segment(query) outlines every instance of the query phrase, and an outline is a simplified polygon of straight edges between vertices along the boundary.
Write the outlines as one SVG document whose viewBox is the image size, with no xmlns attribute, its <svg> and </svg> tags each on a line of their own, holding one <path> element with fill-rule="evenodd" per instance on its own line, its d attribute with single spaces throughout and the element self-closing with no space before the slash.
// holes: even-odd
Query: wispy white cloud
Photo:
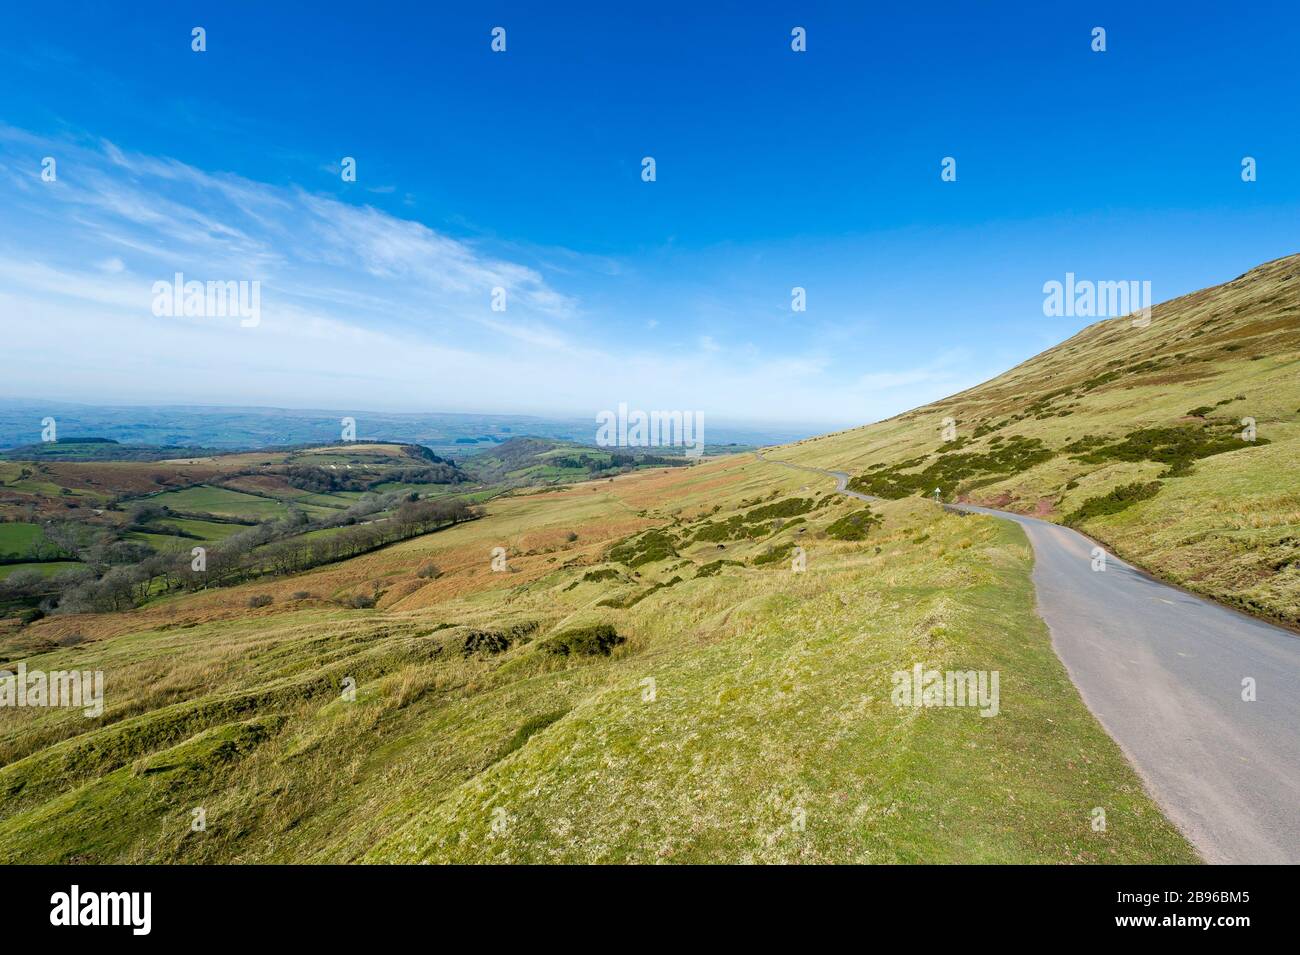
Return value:
<svg viewBox="0 0 1300 955">
<path fill-rule="evenodd" d="M 0 303 L 13 328 L 7 342 L 16 357 L 4 392 L 94 401 L 194 402 L 326 407 L 590 413 L 626 401 L 640 408 L 694 409 L 722 417 L 849 422 L 890 410 L 876 392 L 940 385 L 952 376 L 945 359 L 909 371 L 844 375 L 834 354 L 752 338 L 748 303 L 720 294 L 688 301 L 685 315 L 621 311 L 612 287 L 652 281 L 634 262 L 553 247 L 450 234 L 365 203 L 366 191 L 328 195 L 197 168 L 171 158 L 138 154 L 107 140 L 45 138 L 0 124 L 0 181 L 15 185 L 0 196 Z M 178 273 L 200 281 L 260 281 L 262 321 L 253 329 L 224 318 L 157 318 L 150 309 L 152 284 Z M 59 180 L 42 183 L 32 156 L 57 156 Z M 506 311 L 492 311 L 493 289 L 505 289 Z"/>
<path fill-rule="evenodd" d="M 930 361 L 918 366 L 894 370 L 868 373 L 860 376 L 853 383 L 854 389 L 862 392 L 891 390 L 918 385 L 949 385 L 959 380 L 961 376 L 957 366 L 967 357 L 963 351 L 946 351 Z"/>
</svg>

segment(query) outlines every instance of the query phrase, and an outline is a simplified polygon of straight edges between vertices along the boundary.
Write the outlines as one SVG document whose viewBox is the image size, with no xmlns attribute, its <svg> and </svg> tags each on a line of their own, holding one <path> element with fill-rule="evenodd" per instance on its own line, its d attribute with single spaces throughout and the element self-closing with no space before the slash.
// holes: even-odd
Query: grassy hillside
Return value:
<svg viewBox="0 0 1300 955">
<path fill-rule="evenodd" d="M 958 519 L 919 501 L 896 501 L 871 509 L 830 493 L 830 482 L 744 456 L 491 500 L 484 518 L 280 581 L 162 599 L 129 613 L 47 617 L 0 646 L 6 659 L 45 669 L 103 669 L 107 678 L 106 715 L 94 721 L 66 709 L 0 710 L 0 862 L 223 861 L 584 861 L 1193 862 L 1193 852 L 1154 807 L 1120 753 L 1080 703 L 1033 610 L 1029 547 L 1016 529 L 989 518 Z M 972 708 L 901 709 L 890 702 L 891 674 L 914 666 L 1000 671 L 1000 714 L 987 719 Z M 357 590 L 376 595 L 376 609 L 347 611 L 325 599 Z M 1108 816 L 1104 833 L 1091 827 L 1095 807 Z M 192 832 L 193 810 L 202 807 L 207 829 Z M 796 546 L 803 549 L 807 570 L 795 572 Z M 507 562 L 493 569 L 493 548 L 503 548 Z M 250 611 L 250 594 L 272 599 Z"/>
<path fill-rule="evenodd" d="M 978 501 L 1076 525 L 1172 580 L 1277 619 L 1297 622 L 1300 429 L 1300 257 L 1156 307 L 1149 326 L 1106 320 L 984 385 L 885 422 L 776 449 L 767 457 L 852 473 L 852 487 L 887 499 L 869 506 L 831 493 L 831 481 L 747 454 L 486 498 L 482 516 L 297 573 L 280 573 L 197 592 L 154 594 L 130 612 L 52 615 L 0 634 L 3 665 L 105 671 L 105 715 L 91 720 L 69 709 L 0 709 L 0 861 L 53 862 L 555 862 L 1187 862 L 1196 856 L 1146 795 L 1132 769 L 1079 700 L 1034 610 L 1030 549 L 1017 527 L 992 518 L 951 516 L 919 496 Z M 141 490 L 153 498 L 188 495 L 195 509 L 331 507 L 352 492 L 344 482 L 277 483 L 276 464 L 255 453 L 232 471 L 222 458 L 100 466 L 120 469 L 70 480 L 67 462 L 3 463 L 7 492 L 97 498 L 107 478 L 140 480 L 142 467 L 170 466 L 183 481 L 154 481 Z M 893 675 L 915 667 L 1000 673 L 998 715 L 967 707 L 909 708 L 891 701 Z M 518 443 L 484 466 L 570 482 L 589 470 L 567 450 Z M 349 449 L 315 449 L 314 474 L 367 466 Z M 212 534 L 221 521 L 170 511 L 171 530 Z M 347 529 L 321 526 L 307 532 L 326 542 Z M 190 828 L 201 807 L 207 829 Z"/>
<path fill-rule="evenodd" d="M 776 451 L 772 457 L 855 474 L 852 488 L 890 498 L 934 494 L 1023 512 L 1074 525 L 1170 581 L 1262 615 L 1300 625 L 1300 305 L 1300 255 L 1262 265 L 1234 281 L 1157 305 L 1147 327 L 1136 327 L 1128 317 L 1103 321 L 985 384 L 880 423 L 805 441 Z M 944 435 L 945 418 L 956 428 Z"/>
</svg>

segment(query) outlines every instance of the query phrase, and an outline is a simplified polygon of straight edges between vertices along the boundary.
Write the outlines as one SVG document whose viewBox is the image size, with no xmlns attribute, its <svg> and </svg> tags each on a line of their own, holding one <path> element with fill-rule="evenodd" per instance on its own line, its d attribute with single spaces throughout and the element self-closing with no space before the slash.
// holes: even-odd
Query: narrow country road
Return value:
<svg viewBox="0 0 1300 955">
<path fill-rule="evenodd" d="M 777 464 L 788 468 L 810 472 L 822 476 L 830 476 L 835 478 L 837 482 L 836 491 L 849 497 L 865 501 L 876 501 L 880 498 L 849 490 L 846 485 L 852 476 L 846 472 L 825 470 L 764 457 L 763 452 L 755 451 L 755 456 L 766 463 Z"/>
<path fill-rule="evenodd" d="M 1049 627 L 1054 648 L 1088 707 L 1126 753 L 1165 812 L 1210 863 L 1300 863 L 1300 638 L 1285 630 L 1166 585 L 1107 553 L 1103 570 L 1094 570 L 1094 543 L 1074 530 L 1032 517 L 961 503 L 947 509 L 1013 520 L 1023 528 L 1036 554 L 1033 574 L 1039 613 Z M 847 474 L 770 461 L 836 478 L 839 491 L 863 500 L 869 497 L 846 490 Z M 1255 701 L 1244 701 L 1244 681 L 1253 681 Z"/>
</svg>

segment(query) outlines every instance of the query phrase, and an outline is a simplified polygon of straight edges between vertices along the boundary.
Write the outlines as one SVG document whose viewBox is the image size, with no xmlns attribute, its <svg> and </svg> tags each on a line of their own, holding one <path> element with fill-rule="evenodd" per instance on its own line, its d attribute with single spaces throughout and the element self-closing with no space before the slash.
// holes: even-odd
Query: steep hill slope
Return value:
<svg viewBox="0 0 1300 955">
<path fill-rule="evenodd" d="M 1145 327 L 1127 317 L 1097 322 L 1070 339 L 980 386 L 876 424 L 808 440 L 770 452 L 769 457 L 853 473 L 852 489 L 888 498 L 939 493 L 944 499 L 969 501 L 1070 523 L 1174 583 L 1292 625 L 1300 623 L 1300 264 L 1300 255 L 1269 262 L 1230 282 L 1157 305 Z"/>
</svg>

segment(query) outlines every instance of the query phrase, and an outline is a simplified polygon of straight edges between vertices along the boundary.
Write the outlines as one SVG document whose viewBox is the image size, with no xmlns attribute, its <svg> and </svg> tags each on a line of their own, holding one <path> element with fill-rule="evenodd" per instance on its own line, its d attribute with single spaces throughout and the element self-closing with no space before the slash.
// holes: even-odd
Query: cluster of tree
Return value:
<svg viewBox="0 0 1300 955">
<path fill-rule="evenodd" d="M 337 470 L 315 466 L 291 465 L 275 472 L 294 488 L 315 493 L 328 493 L 336 491 L 367 491 L 387 482 L 397 482 L 413 484 L 456 484 L 470 479 L 453 464 L 439 459 L 425 466 L 384 470 L 378 473 L 359 470 Z"/>
<path fill-rule="evenodd" d="M 48 520 L 41 526 L 41 530 L 22 551 L 0 556 L 0 564 L 35 563 L 76 560 L 100 566 L 110 566 L 139 562 L 153 551 L 146 545 L 135 541 L 125 540 L 114 528 L 73 520 Z"/>
<path fill-rule="evenodd" d="M 628 470 L 639 467 L 674 467 L 689 466 L 692 461 L 682 456 L 669 456 L 616 452 L 609 452 L 607 456 L 582 453 L 551 457 L 546 461 L 559 467 L 574 468 L 581 468 L 595 474 Z"/>
<path fill-rule="evenodd" d="M 460 500 L 419 500 L 410 495 L 369 496 L 328 521 L 313 521 L 297 509 L 282 520 L 257 524 L 205 549 L 200 557 L 187 550 L 160 553 L 129 541 L 102 542 L 103 527 L 87 542 L 86 526 L 66 522 L 48 527 L 46 533 L 61 537 L 67 552 L 85 563 L 49 578 L 33 570 L 18 570 L 0 583 L 0 602 L 38 605 L 42 612 L 102 612 L 129 609 L 158 594 L 237 584 L 263 576 L 297 573 L 321 565 L 353 557 L 392 543 L 477 517 L 478 513 Z M 124 554 L 117 549 L 125 544 L 135 548 L 133 561 L 112 561 Z M 333 529 L 334 533 L 306 539 L 308 531 Z M 392 516 L 366 520 L 370 515 L 395 509 Z"/>
<path fill-rule="evenodd" d="M 19 461 L 52 460 L 85 461 L 159 461 L 185 457 L 199 457 L 225 453 L 219 449 L 198 446 L 122 444 L 115 440 L 98 437 L 60 436 L 58 442 L 44 442 L 0 451 L 0 459 Z"/>
<path fill-rule="evenodd" d="M 173 526 L 158 526 L 158 522 L 178 515 L 167 506 L 149 501 L 143 501 L 132 504 L 127 511 L 125 530 L 148 533 L 157 533 L 178 536 L 189 536 L 187 533 Z"/>
<path fill-rule="evenodd" d="M 510 473 L 541 464 L 586 470 L 591 477 L 605 476 L 645 467 L 677 467 L 688 466 L 693 462 L 684 455 L 656 454 L 619 450 L 591 449 L 541 438 L 517 437 L 503 443 L 489 452 L 467 459 L 464 463 L 464 470 L 485 483 L 495 483 L 507 480 Z M 565 453 L 550 455 L 558 448 L 563 448 Z"/>
</svg>

